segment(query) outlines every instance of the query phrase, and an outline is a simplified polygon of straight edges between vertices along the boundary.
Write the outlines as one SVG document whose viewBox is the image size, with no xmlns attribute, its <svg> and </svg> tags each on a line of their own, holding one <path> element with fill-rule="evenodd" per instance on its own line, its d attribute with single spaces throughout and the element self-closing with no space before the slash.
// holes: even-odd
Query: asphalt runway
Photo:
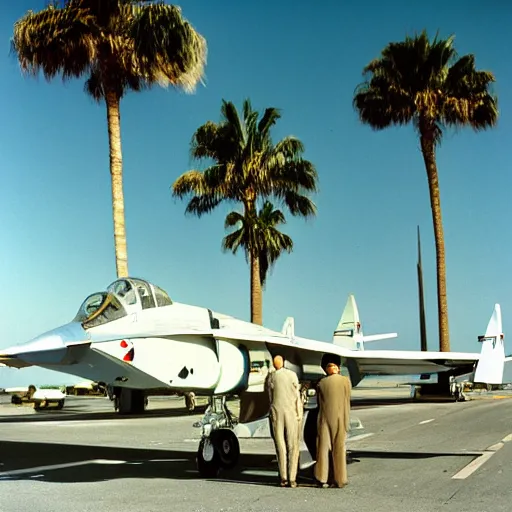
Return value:
<svg viewBox="0 0 512 512">
<path fill-rule="evenodd" d="M 510 510 L 512 470 L 512 400 L 493 398 L 457 403 L 411 403 L 405 390 L 400 389 L 354 390 L 353 411 L 365 427 L 362 433 L 347 443 L 355 461 L 349 465 L 349 485 L 343 489 L 317 489 L 308 470 L 301 472 L 298 489 L 282 489 L 277 486 L 277 469 L 272 442 L 268 439 L 241 439 L 241 466 L 214 480 L 202 480 L 196 471 L 195 458 L 200 431 L 192 426 L 202 415 L 185 411 L 183 398 L 150 398 L 149 409 L 144 416 L 120 417 L 112 412 L 112 403 L 106 398 L 68 398 L 62 411 L 36 413 L 26 406 L 17 407 L 0 402 L 0 511 L 5 512 L 99 512 L 165 511 L 190 512 L 269 512 L 314 511 L 336 507 L 345 511 L 388 510 L 395 512 L 459 511 L 472 512 Z"/>
</svg>

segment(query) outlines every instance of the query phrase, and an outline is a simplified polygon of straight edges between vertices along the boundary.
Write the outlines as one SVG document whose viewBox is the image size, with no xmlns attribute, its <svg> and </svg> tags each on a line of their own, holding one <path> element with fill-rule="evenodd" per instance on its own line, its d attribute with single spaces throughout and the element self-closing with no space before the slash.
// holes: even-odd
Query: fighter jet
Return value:
<svg viewBox="0 0 512 512">
<path fill-rule="evenodd" d="M 476 366 L 475 378 L 491 383 L 501 383 L 505 358 L 500 306 L 496 304 L 485 335 L 481 354 L 471 353 L 380 350 L 367 350 L 363 343 L 397 336 L 396 333 L 367 336 L 363 333 L 355 298 L 350 295 L 331 343 L 297 337 L 295 333 L 293 318 L 287 318 L 281 332 L 276 331 L 201 307 L 174 302 L 163 289 L 142 279 L 121 277 L 105 289 L 88 296 L 71 322 L 39 336 L 29 342 L 0 351 L 0 364 L 21 369 L 34 365 L 78 376 L 93 381 L 107 383 L 113 391 L 117 410 L 122 414 L 143 412 L 148 394 L 159 389 L 181 392 L 189 392 L 209 396 L 209 406 L 201 423 L 202 435 L 198 451 L 198 468 L 203 475 L 217 474 L 220 469 L 235 466 L 240 453 L 236 427 L 248 425 L 249 430 L 268 417 L 268 398 L 256 369 L 270 368 L 273 356 L 280 354 L 285 358 L 285 366 L 296 372 L 305 389 L 326 374 L 323 369 L 328 362 L 333 361 L 347 368 L 354 387 L 367 375 L 439 374 L 451 377 L 472 372 Z M 228 409 L 225 398 L 237 394 L 240 398 L 240 412 L 237 419 Z"/>
</svg>

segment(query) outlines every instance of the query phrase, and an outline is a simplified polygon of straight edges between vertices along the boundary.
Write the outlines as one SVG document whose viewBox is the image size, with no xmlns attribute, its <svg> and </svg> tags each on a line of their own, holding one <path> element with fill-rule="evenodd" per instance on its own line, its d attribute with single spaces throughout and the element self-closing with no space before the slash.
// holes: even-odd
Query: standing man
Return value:
<svg viewBox="0 0 512 512">
<path fill-rule="evenodd" d="M 349 378 L 339 374 L 339 365 L 331 362 L 326 367 L 327 376 L 320 381 L 317 387 L 317 397 L 319 404 L 317 450 L 317 454 L 315 470 L 315 476 L 320 485 L 324 488 L 328 487 L 329 461 L 329 456 L 332 452 L 332 457 L 334 481 L 334 486 L 343 487 L 348 483 L 346 463 L 346 450 L 345 445 L 346 435 L 350 426 L 350 405 L 351 383 Z"/>
<path fill-rule="evenodd" d="M 296 480 L 299 458 L 299 449 L 300 429 L 302 421 L 303 409 L 300 393 L 300 386 L 296 373 L 284 367 L 284 361 L 282 356 L 276 355 L 273 360 L 275 371 L 268 374 L 266 385 L 269 394 L 270 406 L 270 418 L 272 434 L 275 444 L 280 477 L 280 486 L 284 487 L 289 484 L 293 488 L 297 487 Z"/>
</svg>

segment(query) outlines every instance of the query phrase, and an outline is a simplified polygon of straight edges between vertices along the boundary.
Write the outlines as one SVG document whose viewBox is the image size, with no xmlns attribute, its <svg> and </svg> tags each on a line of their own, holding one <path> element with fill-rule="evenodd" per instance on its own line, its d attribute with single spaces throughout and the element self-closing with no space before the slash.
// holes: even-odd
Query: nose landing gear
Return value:
<svg viewBox="0 0 512 512">
<path fill-rule="evenodd" d="M 222 469 L 230 469 L 236 466 L 240 455 L 240 448 L 238 439 L 236 435 L 233 431 L 236 421 L 227 407 L 225 396 L 219 397 L 214 396 L 209 401 L 209 405 L 202 420 L 196 425 L 202 427 L 202 435 L 197 454 L 197 467 L 201 476 L 207 478 L 216 478 Z"/>
</svg>

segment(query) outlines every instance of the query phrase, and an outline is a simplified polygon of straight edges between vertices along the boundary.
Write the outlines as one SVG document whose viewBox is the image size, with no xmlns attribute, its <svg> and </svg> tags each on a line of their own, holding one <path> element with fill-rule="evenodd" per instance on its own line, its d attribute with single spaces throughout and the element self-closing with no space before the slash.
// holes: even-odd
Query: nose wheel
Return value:
<svg viewBox="0 0 512 512">
<path fill-rule="evenodd" d="M 202 438 L 198 449 L 197 458 L 197 464 L 198 470 L 201 476 L 207 478 L 213 478 L 217 477 L 221 469 L 230 469 L 236 466 L 240 455 L 240 448 L 238 438 L 231 429 L 221 428 L 211 432 L 210 436 Z"/>
</svg>

